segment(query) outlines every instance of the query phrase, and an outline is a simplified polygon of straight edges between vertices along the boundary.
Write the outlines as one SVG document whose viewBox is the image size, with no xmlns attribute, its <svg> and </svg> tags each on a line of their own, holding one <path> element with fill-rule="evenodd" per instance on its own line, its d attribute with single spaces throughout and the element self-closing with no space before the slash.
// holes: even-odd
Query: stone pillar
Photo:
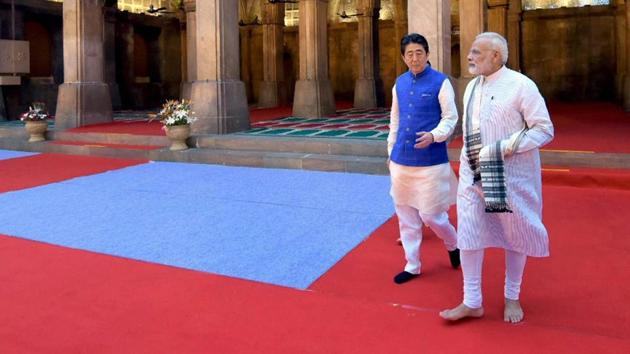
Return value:
<svg viewBox="0 0 630 354">
<path fill-rule="evenodd" d="M 196 61 L 197 65 L 196 78 L 192 86 L 192 105 L 198 119 L 192 126 L 192 134 L 200 134 L 209 133 L 222 134 L 249 129 L 249 114 L 244 84 L 240 79 L 238 35 L 238 2 L 221 0 L 203 0 L 196 3 Z"/>
<path fill-rule="evenodd" d="M 626 72 L 626 18 L 624 0 L 615 0 L 610 4 L 613 6 L 615 15 L 616 53 L 616 74 L 615 85 L 616 83 L 615 92 L 616 92 L 615 97 L 617 102 L 623 102 L 624 83 Z"/>
<path fill-rule="evenodd" d="M 121 94 L 121 100 L 124 108 L 130 108 L 134 106 L 133 97 L 133 87 L 135 83 L 134 54 L 134 29 L 133 25 L 130 21 L 129 16 L 125 16 L 125 18 L 121 18 L 116 24 L 118 39 L 116 46 L 116 54 L 118 66 L 117 70 L 118 72 L 118 83 Z"/>
<path fill-rule="evenodd" d="M 104 80 L 108 85 L 113 108 L 116 109 L 121 109 L 121 99 L 119 87 L 116 78 L 116 23 L 117 1 L 110 1 L 104 8 L 104 63 L 105 67 L 104 72 Z"/>
<path fill-rule="evenodd" d="M 509 3 L 508 18 L 507 35 L 508 49 L 509 53 L 508 58 L 508 67 L 516 71 L 520 71 L 521 33 L 522 9 L 522 4 L 521 0 L 510 0 Z"/>
<path fill-rule="evenodd" d="M 284 16 L 285 18 L 284 4 L 280 3 L 272 4 L 262 0 L 263 46 L 263 81 L 260 85 L 258 107 L 275 107 L 285 104 L 287 100 L 286 85 L 284 78 L 283 60 Z"/>
<path fill-rule="evenodd" d="M 192 83 L 197 79 L 196 52 L 196 35 L 197 31 L 196 26 L 196 0 L 184 0 L 184 7 L 186 15 L 185 52 L 186 53 L 185 60 L 186 73 L 183 77 L 182 94 L 183 99 L 192 100 Z"/>
<path fill-rule="evenodd" d="M 252 80 L 250 59 L 251 57 L 251 27 L 248 25 L 239 27 L 239 31 L 240 57 L 240 78 L 244 84 L 246 93 L 247 102 L 251 102 L 253 95 L 253 84 Z"/>
<path fill-rule="evenodd" d="M 626 112 L 630 111 L 630 56 L 630 40 L 628 40 L 630 37 L 630 7 L 627 0 L 626 3 L 625 10 L 626 26 L 625 24 L 626 45 L 626 54 L 625 56 L 626 72 L 624 80 L 623 103 L 623 107 Z"/>
<path fill-rule="evenodd" d="M 408 31 L 418 33 L 424 36 L 428 40 L 430 55 L 429 60 L 433 68 L 450 76 L 451 70 L 451 30 L 450 7 L 450 0 L 426 0 L 422 1 L 408 1 Z"/>
<path fill-rule="evenodd" d="M 374 108 L 378 107 L 377 82 L 375 73 L 378 69 L 378 55 L 374 52 L 378 50 L 378 19 L 380 7 L 380 0 L 359 0 L 357 8 L 358 15 L 358 55 L 357 78 L 355 82 L 354 97 L 354 107 L 363 109 Z"/>
<path fill-rule="evenodd" d="M 104 66 L 103 43 L 104 34 L 103 7 L 103 0 L 64 0 L 63 8 L 64 83 L 59 86 L 56 114 L 56 126 L 62 129 L 67 129 L 86 125 L 112 122 L 112 103 L 108 85 L 103 81 Z"/>
<path fill-rule="evenodd" d="M 399 45 L 402 37 L 408 33 L 408 29 L 407 0 L 393 0 L 393 15 L 395 35 L 395 43 L 394 43 L 396 63 L 396 76 L 400 75 L 409 69 L 407 67 L 402 59 L 400 53 Z"/>
<path fill-rule="evenodd" d="M 293 106 L 293 115 L 303 117 L 320 117 L 335 113 L 335 106 L 333 90 L 328 74 L 327 22 L 328 8 L 328 0 L 300 0 L 299 7 L 299 79 L 296 83 Z"/>
<path fill-rule="evenodd" d="M 474 76 L 468 72 L 468 60 L 467 58 L 471 47 L 477 35 L 485 31 L 485 0 L 468 0 L 459 2 L 460 24 L 460 54 L 461 78 L 466 79 L 465 85 Z"/>
<path fill-rule="evenodd" d="M 488 0 L 488 31 L 494 32 L 498 33 L 507 39 L 508 8 L 509 0 Z"/>
</svg>

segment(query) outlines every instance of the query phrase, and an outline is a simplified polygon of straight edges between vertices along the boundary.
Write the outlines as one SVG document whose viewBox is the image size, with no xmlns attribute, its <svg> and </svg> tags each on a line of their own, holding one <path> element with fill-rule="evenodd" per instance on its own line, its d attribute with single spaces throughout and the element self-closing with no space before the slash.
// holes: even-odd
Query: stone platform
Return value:
<svg viewBox="0 0 630 354">
<path fill-rule="evenodd" d="M 212 135 L 200 135 L 191 137 L 187 142 L 192 148 L 188 150 L 175 152 L 168 150 L 169 141 L 166 136 L 108 133 L 78 133 L 58 130 L 53 127 L 47 132 L 47 141 L 39 143 L 28 143 L 25 129 L 19 124 L 1 124 L 0 129 L 0 149 L 85 155 L 92 155 L 127 158 L 139 158 L 160 161 L 171 161 L 275 168 L 281 168 L 377 174 L 387 174 L 386 142 L 382 140 L 331 138 L 311 138 L 283 136 L 262 136 L 238 134 Z M 541 154 L 543 165 L 557 167 L 581 167 L 630 169 L 630 153 L 595 153 L 589 152 L 546 150 L 542 149 Z M 460 148 L 449 148 L 450 161 L 458 161 Z"/>
</svg>

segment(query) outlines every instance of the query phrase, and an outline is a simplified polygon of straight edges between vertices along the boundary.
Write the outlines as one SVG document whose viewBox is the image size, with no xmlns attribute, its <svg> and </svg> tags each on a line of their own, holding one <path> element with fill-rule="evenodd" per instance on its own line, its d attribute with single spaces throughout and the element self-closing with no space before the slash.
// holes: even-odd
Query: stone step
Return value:
<svg viewBox="0 0 630 354">
<path fill-rule="evenodd" d="M 381 157 L 321 154 L 294 152 L 280 152 L 253 150 L 240 150 L 197 148 L 181 151 L 171 151 L 166 148 L 154 150 L 142 150 L 107 147 L 55 144 L 50 141 L 38 143 L 28 143 L 25 138 L 5 138 L 0 140 L 0 149 L 6 149 L 47 153 L 58 153 L 140 159 L 145 159 L 157 161 L 165 161 L 214 164 L 272 168 L 302 169 L 309 170 L 377 174 L 387 174 L 386 158 Z"/>
<path fill-rule="evenodd" d="M 0 128 L 0 148 L 17 150 L 107 156 L 129 158 L 142 158 L 163 161 L 175 161 L 263 167 L 273 167 L 382 174 L 386 174 L 386 142 L 374 140 L 279 137 L 262 137 L 236 134 L 195 136 L 189 140 L 189 145 L 197 148 L 181 152 L 172 152 L 165 148 L 169 145 L 168 137 L 125 134 L 60 132 L 52 130 L 47 133 L 48 139 L 89 143 L 158 146 L 163 148 L 149 151 L 122 147 L 107 147 L 52 144 L 48 142 L 36 144 L 26 143 L 27 135 L 22 127 Z M 542 149 L 541 154 L 542 165 L 555 166 L 630 169 L 630 154 L 612 153 L 597 153 L 558 151 L 546 151 Z M 460 148 L 453 148 L 448 151 L 450 161 L 459 161 Z"/>
</svg>

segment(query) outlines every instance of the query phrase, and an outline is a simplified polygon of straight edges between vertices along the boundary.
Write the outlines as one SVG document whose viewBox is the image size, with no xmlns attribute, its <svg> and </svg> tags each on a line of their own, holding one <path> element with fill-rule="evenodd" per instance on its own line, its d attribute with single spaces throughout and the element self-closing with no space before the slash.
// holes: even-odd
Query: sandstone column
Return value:
<svg viewBox="0 0 630 354">
<path fill-rule="evenodd" d="M 378 57 L 375 51 L 378 51 L 378 21 L 380 6 L 380 0 L 358 0 L 357 12 L 359 13 L 358 20 L 358 63 L 357 70 L 358 76 L 355 83 L 354 98 L 354 107 L 364 109 L 378 107 L 377 92 L 377 82 L 375 73 L 378 69 Z"/>
<path fill-rule="evenodd" d="M 484 6 L 485 1 L 480 0 L 459 1 L 460 21 L 460 53 L 461 77 L 470 80 L 473 76 L 468 71 L 468 62 L 467 58 L 471 47 L 477 35 L 485 31 Z"/>
<path fill-rule="evenodd" d="M 488 0 L 488 31 L 495 32 L 501 35 L 507 39 L 508 8 L 509 0 Z"/>
<path fill-rule="evenodd" d="M 408 70 L 400 55 L 400 51 L 399 46 L 402 37 L 408 33 L 408 29 L 407 0 L 393 0 L 393 15 L 395 35 L 393 48 L 395 49 L 396 65 L 396 72 L 397 76 Z"/>
<path fill-rule="evenodd" d="M 507 33 L 508 49 L 509 53 L 508 58 L 508 66 L 515 71 L 520 71 L 520 49 L 521 35 L 522 5 L 521 0 L 509 0 L 508 22 Z"/>
<path fill-rule="evenodd" d="M 283 56 L 284 20 L 285 12 L 283 3 L 272 4 L 262 0 L 263 46 L 263 81 L 260 85 L 258 107 L 275 107 L 286 103 L 286 90 L 283 67 Z"/>
<path fill-rule="evenodd" d="M 122 105 L 128 108 L 134 106 L 133 97 L 133 86 L 135 82 L 135 70 L 133 61 L 134 55 L 134 27 L 130 20 L 128 13 L 123 13 L 116 24 L 117 37 L 116 50 L 117 63 L 119 63 L 117 76 L 121 96 Z"/>
<path fill-rule="evenodd" d="M 461 75 L 458 81 L 457 96 L 457 100 L 459 112 L 461 113 L 461 101 L 466 87 L 473 77 L 468 70 L 468 55 L 471 47 L 477 35 L 485 31 L 485 0 L 472 0 L 460 1 L 459 3 L 460 23 L 460 59 Z"/>
<path fill-rule="evenodd" d="M 186 46 L 185 67 L 186 67 L 185 80 L 182 86 L 182 98 L 188 100 L 192 99 L 192 83 L 197 79 L 196 50 L 196 35 L 197 31 L 196 26 L 196 0 L 184 0 L 184 7 L 186 15 L 186 37 L 185 42 Z"/>
<path fill-rule="evenodd" d="M 63 36 L 64 58 L 64 83 L 59 88 L 56 115 L 56 126 L 63 129 L 72 128 L 91 124 L 112 122 L 112 103 L 108 86 L 103 79 L 104 66 L 103 43 L 104 28 L 103 13 L 103 0 L 64 0 L 63 5 Z"/>
<path fill-rule="evenodd" d="M 424 36 L 428 40 L 430 55 L 429 60 L 433 68 L 450 76 L 451 70 L 451 31 L 450 8 L 450 0 L 425 0 L 421 1 L 408 1 L 408 31 L 418 33 Z M 460 4 L 466 1 L 460 0 Z"/>
<path fill-rule="evenodd" d="M 247 102 L 251 102 L 253 95 L 253 86 L 251 70 L 251 52 L 252 30 L 250 25 L 239 26 L 240 62 L 240 79 L 244 85 L 246 94 Z"/>
<path fill-rule="evenodd" d="M 328 73 L 327 26 L 328 0 L 300 0 L 299 7 L 299 79 L 296 83 L 293 106 L 293 115 L 303 117 L 319 117 L 335 113 L 334 95 Z"/>
<path fill-rule="evenodd" d="M 610 4 L 613 6 L 615 15 L 615 32 L 616 36 L 615 40 L 616 46 L 616 74 L 615 85 L 616 83 L 615 92 L 615 98 L 617 102 L 623 102 L 624 83 L 625 79 L 626 71 L 626 20 L 624 0 L 615 0 Z"/>
<path fill-rule="evenodd" d="M 249 129 L 249 115 L 244 84 L 240 81 L 238 11 L 238 2 L 222 0 L 203 0 L 196 3 L 196 61 L 197 65 L 196 78 L 192 85 L 192 95 L 193 107 L 198 119 L 192 126 L 192 132 L 196 134 L 211 133 L 221 134 Z"/>
<path fill-rule="evenodd" d="M 626 45 L 626 51 L 625 60 L 626 68 L 624 81 L 623 102 L 623 107 L 626 112 L 630 111 L 630 56 L 630 40 L 628 40 L 630 37 L 630 7 L 627 0 L 626 3 L 625 10 L 626 26 L 625 24 Z"/>
<path fill-rule="evenodd" d="M 118 110 L 121 106 L 121 99 L 119 87 L 116 78 L 116 45 L 115 41 L 116 37 L 116 23 L 117 1 L 109 1 L 104 8 L 104 19 L 105 23 L 104 34 L 104 63 L 105 67 L 104 74 L 104 80 L 108 85 L 113 108 Z"/>
</svg>

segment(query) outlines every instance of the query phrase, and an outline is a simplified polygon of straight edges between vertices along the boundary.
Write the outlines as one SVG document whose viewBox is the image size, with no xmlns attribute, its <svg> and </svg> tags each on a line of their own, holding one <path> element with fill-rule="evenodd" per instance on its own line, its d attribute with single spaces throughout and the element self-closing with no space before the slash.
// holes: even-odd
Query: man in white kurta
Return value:
<svg viewBox="0 0 630 354">
<path fill-rule="evenodd" d="M 401 54 L 409 70 L 398 78 L 392 92 L 393 97 L 388 142 L 389 167 L 392 183 L 391 192 L 399 222 L 400 237 L 405 253 L 406 264 L 403 271 L 394 277 L 394 283 L 401 284 L 407 282 L 421 273 L 421 264 L 419 256 L 423 224 L 427 225 L 443 240 L 453 267 L 457 268 L 460 263 L 455 229 L 449 221 L 447 211 L 455 202 L 457 182 L 448 160 L 445 140 L 452 134 L 457 121 L 457 114 L 452 86 L 445 75 L 434 70 L 428 64 L 429 47 L 426 39 L 421 35 L 413 33 L 404 37 L 401 42 Z"/>
<path fill-rule="evenodd" d="M 464 317 L 481 317 L 483 313 L 481 289 L 481 274 L 484 249 L 490 247 L 504 248 L 506 253 L 506 264 L 504 321 L 514 323 L 521 321 L 524 315 L 519 300 L 521 282 L 527 256 L 542 257 L 549 255 L 548 236 L 542 221 L 541 167 L 539 149 L 553 138 L 553 127 L 545 103 L 534 82 L 525 76 L 504 66 L 507 60 L 507 44 L 504 38 L 495 33 L 481 33 L 473 43 L 468 59 L 470 72 L 479 76 L 470 82 L 464 94 L 464 141 L 471 133 L 471 127 L 477 130 L 481 137 L 479 156 L 484 156 L 491 145 L 498 146 L 502 156 L 506 201 L 509 208 L 502 212 L 489 212 L 482 187 L 484 181 L 475 181 L 475 166 L 479 166 L 479 160 L 472 161 L 465 145 L 460 160 L 460 175 L 457 199 L 458 219 L 458 246 L 461 251 L 462 268 L 464 275 L 464 302 L 453 309 L 443 311 L 439 314 L 447 320 L 457 320 Z"/>
</svg>

